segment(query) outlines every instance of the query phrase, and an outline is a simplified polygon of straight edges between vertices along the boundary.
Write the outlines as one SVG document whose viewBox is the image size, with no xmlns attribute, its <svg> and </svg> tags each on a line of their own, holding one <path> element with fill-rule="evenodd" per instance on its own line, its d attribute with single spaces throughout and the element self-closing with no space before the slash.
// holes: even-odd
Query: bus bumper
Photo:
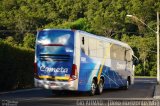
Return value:
<svg viewBox="0 0 160 106">
<path fill-rule="evenodd" d="M 76 81 L 54 81 L 42 80 L 34 78 L 34 83 L 35 87 L 39 87 L 47 89 L 58 90 L 70 90 L 74 91 L 78 89 L 77 88 L 74 83 Z"/>
</svg>

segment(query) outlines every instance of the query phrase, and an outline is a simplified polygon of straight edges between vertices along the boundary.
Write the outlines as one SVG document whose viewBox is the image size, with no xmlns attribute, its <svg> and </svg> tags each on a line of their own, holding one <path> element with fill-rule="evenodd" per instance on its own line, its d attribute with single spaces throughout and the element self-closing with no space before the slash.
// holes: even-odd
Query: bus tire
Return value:
<svg viewBox="0 0 160 106">
<path fill-rule="evenodd" d="M 127 79 L 126 84 L 123 88 L 125 90 L 127 90 L 129 87 L 129 81 Z"/>
<path fill-rule="evenodd" d="M 97 94 L 100 94 L 98 95 L 102 94 L 103 90 L 104 82 L 102 78 L 101 77 L 99 84 L 97 86 Z"/>
<path fill-rule="evenodd" d="M 94 78 L 91 84 L 91 89 L 89 93 L 90 97 L 91 96 L 95 95 L 97 86 L 96 81 L 95 82 Z"/>
</svg>

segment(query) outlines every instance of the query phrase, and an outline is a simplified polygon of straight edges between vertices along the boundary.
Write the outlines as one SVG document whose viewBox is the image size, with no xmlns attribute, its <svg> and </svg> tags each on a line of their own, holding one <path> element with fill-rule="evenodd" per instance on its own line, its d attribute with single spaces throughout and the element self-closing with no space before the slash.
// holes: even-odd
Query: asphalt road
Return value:
<svg viewBox="0 0 160 106">
<path fill-rule="evenodd" d="M 136 79 L 135 80 L 135 84 L 130 86 L 128 90 L 117 89 L 113 89 L 105 90 L 104 91 L 101 95 L 89 96 L 87 93 L 83 92 L 67 92 L 67 91 L 58 96 L 54 94 L 52 94 L 51 90 L 39 89 L 24 90 L 20 91 L 12 92 L 0 93 L 0 101 L 1 101 L 0 105 L 5 106 L 8 104 L 6 103 L 11 104 L 7 106 L 17 106 L 50 106 L 54 105 L 59 106 L 78 105 L 82 106 L 85 105 L 83 100 L 109 100 L 114 99 L 118 100 L 127 99 L 133 99 L 137 100 L 144 99 L 152 99 L 154 92 L 154 88 L 156 84 L 156 79 L 152 78 L 138 78 Z M 91 105 L 90 103 L 89 105 Z"/>
</svg>

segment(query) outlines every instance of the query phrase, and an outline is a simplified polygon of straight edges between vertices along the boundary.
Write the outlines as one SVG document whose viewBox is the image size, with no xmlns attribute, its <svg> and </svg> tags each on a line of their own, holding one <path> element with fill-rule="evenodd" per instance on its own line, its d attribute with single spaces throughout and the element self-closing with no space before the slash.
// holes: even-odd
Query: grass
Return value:
<svg viewBox="0 0 160 106">
<path fill-rule="evenodd" d="M 156 78 L 156 76 L 135 76 L 135 78 Z"/>
</svg>

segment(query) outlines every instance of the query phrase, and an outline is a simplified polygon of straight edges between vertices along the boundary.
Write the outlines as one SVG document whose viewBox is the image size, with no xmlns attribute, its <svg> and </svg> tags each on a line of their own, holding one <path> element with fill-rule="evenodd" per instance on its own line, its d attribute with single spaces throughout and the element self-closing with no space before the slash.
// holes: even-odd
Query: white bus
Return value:
<svg viewBox="0 0 160 106">
<path fill-rule="evenodd" d="M 43 29 L 45 30 L 38 31 L 36 41 L 35 59 L 34 66 L 35 66 L 34 73 L 35 78 L 34 79 L 36 87 L 42 87 L 48 89 L 57 90 L 61 91 L 61 90 L 84 91 L 88 91 L 92 95 L 96 94 L 94 93 L 101 94 L 103 91 L 103 89 L 114 88 L 123 88 L 127 89 L 129 85 L 134 84 L 134 65 L 132 60 L 134 55 L 133 51 L 129 45 L 125 43 L 109 38 L 99 36 L 88 33 L 80 30 L 58 29 Z"/>
</svg>

